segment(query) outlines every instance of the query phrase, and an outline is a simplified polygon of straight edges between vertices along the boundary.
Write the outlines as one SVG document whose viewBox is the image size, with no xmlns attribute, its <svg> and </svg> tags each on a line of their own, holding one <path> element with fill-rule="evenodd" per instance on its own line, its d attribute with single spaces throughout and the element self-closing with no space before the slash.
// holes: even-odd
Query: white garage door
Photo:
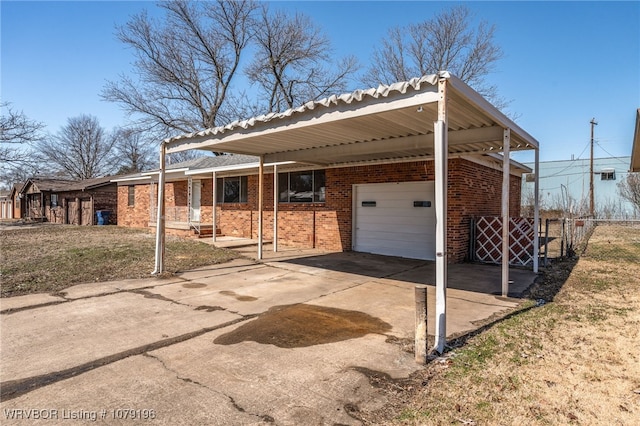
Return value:
<svg viewBox="0 0 640 426">
<path fill-rule="evenodd" d="M 354 214 L 353 250 L 363 252 L 419 259 L 435 260 L 435 188 L 434 181 L 429 182 L 414 182 L 354 185 Z"/>
</svg>

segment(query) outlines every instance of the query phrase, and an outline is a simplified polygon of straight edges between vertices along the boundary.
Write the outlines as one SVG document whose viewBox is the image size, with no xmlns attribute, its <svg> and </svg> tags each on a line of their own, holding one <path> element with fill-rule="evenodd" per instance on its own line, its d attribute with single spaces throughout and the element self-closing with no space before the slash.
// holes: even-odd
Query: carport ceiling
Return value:
<svg viewBox="0 0 640 426">
<path fill-rule="evenodd" d="M 538 149 L 538 142 L 459 79 L 445 72 L 400 83 L 328 98 L 277 114 L 271 114 L 195 133 L 178 136 L 164 141 L 168 153 L 194 149 L 260 156 L 268 163 L 290 161 L 327 166 L 372 161 L 405 159 L 431 157 L 434 151 L 434 123 L 437 119 L 438 102 L 440 98 L 437 81 L 444 80 L 447 87 L 448 147 L 450 155 L 486 154 L 503 150 L 503 129 L 510 128 L 510 150 Z"/>
</svg>

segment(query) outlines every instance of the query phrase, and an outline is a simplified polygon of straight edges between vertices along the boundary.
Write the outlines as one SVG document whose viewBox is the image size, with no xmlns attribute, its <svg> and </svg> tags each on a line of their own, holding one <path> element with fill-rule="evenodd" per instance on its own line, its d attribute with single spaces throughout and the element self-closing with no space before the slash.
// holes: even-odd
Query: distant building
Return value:
<svg viewBox="0 0 640 426">
<path fill-rule="evenodd" d="M 13 219 L 13 204 L 11 198 L 11 191 L 0 190 L 0 219 Z"/>
<path fill-rule="evenodd" d="M 589 209 L 590 159 L 581 159 L 539 162 L 539 192 L 541 209 L 565 212 L 575 216 L 588 215 Z M 633 205 L 618 194 L 618 183 L 627 178 L 631 157 L 594 158 L 594 208 L 597 218 L 637 218 L 638 213 L 634 209 Z M 522 181 L 522 204 L 524 208 L 532 204 L 534 189 L 534 173 L 524 174 Z M 533 169 L 533 163 L 524 164 Z"/>
</svg>

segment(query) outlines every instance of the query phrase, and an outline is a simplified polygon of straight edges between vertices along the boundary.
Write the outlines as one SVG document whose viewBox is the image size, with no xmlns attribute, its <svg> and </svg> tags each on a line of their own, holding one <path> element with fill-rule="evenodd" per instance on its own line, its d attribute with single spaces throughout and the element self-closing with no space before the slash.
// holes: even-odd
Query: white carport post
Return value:
<svg viewBox="0 0 640 426">
<path fill-rule="evenodd" d="M 534 187 L 534 226 L 533 269 L 533 273 L 538 273 L 539 269 L 539 200 L 539 148 L 535 148 L 535 152 L 534 175 L 535 180 Z"/>
<path fill-rule="evenodd" d="M 164 273 L 165 236 L 165 205 L 164 201 L 165 183 L 165 147 L 164 142 L 161 142 L 160 147 L 160 166 L 158 178 L 158 201 L 156 215 L 156 238 L 155 261 L 155 268 L 152 273 L 153 275 Z"/>
<path fill-rule="evenodd" d="M 279 199 L 278 188 L 278 174 L 277 165 L 274 164 L 273 167 L 273 220 L 273 251 L 277 253 L 277 242 L 278 220 L 278 203 Z"/>
<path fill-rule="evenodd" d="M 213 228 L 212 233 L 212 240 L 215 244 L 216 240 L 217 230 L 217 196 L 216 173 L 214 170 L 212 173 L 212 224 Z"/>
<path fill-rule="evenodd" d="M 447 108 L 447 79 L 440 79 L 438 85 L 439 94 L 438 107 L 438 117 L 434 125 L 434 149 L 435 171 L 435 201 L 436 223 L 436 282 L 435 343 L 434 350 L 443 354 L 446 342 L 446 298 L 447 276 L 447 212 L 448 162 L 448 131 Z"/>
<path fill-rule="evenodd" d="M 502 284 L 502 296 L 507 298 L 509 290 L 509 225 L 510 221 L 509 214 L 510 190 L 510 129 L 508 128 L 503 131 L 503 174 L 502 197 Z"/>
<path fill-rule="evenodd" d="M 257 259 L 261 260 L 263 256 L 263 214 L 264 182 L 264 156 L 260 154 L 259 161 L 259 167 L 258 190 L 258 240 Z"/>
</svg>

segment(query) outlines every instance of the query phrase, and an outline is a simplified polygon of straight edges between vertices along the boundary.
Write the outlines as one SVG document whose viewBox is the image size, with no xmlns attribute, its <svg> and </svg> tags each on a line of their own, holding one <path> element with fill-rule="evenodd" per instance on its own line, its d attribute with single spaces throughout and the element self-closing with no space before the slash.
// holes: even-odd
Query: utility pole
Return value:
<svg viewBox="0 0 640 426">
<path fill-rule="evenodd" d="M 590 121 L 591 127 L 591 131 L 590 154 L 590 184 L 589 188 L 590 206 L 590 217 L 593 218 L 595 217 L 594 189 L 594 126 L 598 124 L 594 118 Z"/>
</svg>

